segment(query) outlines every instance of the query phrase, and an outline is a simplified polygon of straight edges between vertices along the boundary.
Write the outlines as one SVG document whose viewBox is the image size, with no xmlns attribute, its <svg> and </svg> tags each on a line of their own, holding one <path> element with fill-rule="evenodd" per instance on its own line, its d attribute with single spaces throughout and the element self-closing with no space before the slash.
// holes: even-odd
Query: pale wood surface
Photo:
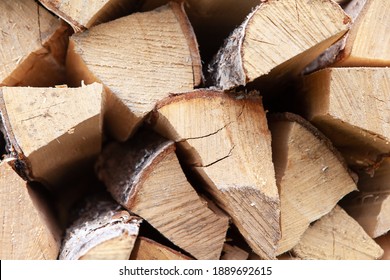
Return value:
<svg viewBox="0 0 390 280">
<path fill-rule="evenodd" d="M 38 192 L 18 176 L 6 162 L 0 162 L 0 223 L 1 227 L 0 236 L 0 259 L 5 260 L 26 260 L 30 259 L 34 260 L 43 259 L 56 259 L 59 253 L 61 233 L 59 228 L 55 221 L 53 213 L 48 204 Z"/>
<path fill-rule="evenodd" d="M 226 89 L 245 84 L 271 72 L 276 76 L 288 73 L 298 74 L 308 64 L 332 44 L 342 37 L 348 30 L 350 19 L 338 5 L 332 1 L 298 1 L 292 0 L 280 1 L 270 0 L 259 5 L 233 33 L 218 53 L 215 60 L 210 65 L 214 82 L 217 87 Z"/>
<path fill-rule="evenodd" d="M 99 177 L 105 184 L 115 199 L 130 211 L 143 218 L 173 243 L 193 256 L 198 259 L 219 259 L 228 227 L 228 219 L 225 215 L 217 214 L 208 208 L 206 202 L 200 198 L 185 177 L 175 153 L 175 148 L 172 141 L 168 141 L 150 132 L 144 132 L 125 144 L 113 144 L 104 149 L 103 154 L 99 160 L 97 167 Z"/>
<path fill-rule="evenodd" d="M 27 177 L 52 186 L 57 186 L 67 173 L 67 169 L 76 167 L 84 161 L 89 161 L 100 152 L 102 139 L 102 124 L 101 115 L 103 88 L 99 83 L 79 88 L 58 88 L 4 87 L 0 90 L 1 108 L 9 139 L 16 154 L 12 156 L 27 158 Z"/>
<path fill-rule="evenodd" d="M 201 83 L 201 64 L 196 39 L 182 6 L 175 2 L 152 11 L 143 13 L 137 13 L 103 24 L 93 27 L 89 31 L 72 36 L 68 52 L 68 74 L 71 84 L 79 85 L 82 79 L 87 83 L 100 80 L 109 90 L 107 101 L 106 115 L 110 131 L 118 140 L 126 140 L 140 124 L 144 116 L 152 110 L 156 102 L 172 93 L 190 90 Z"/>
<path fill-rule="evenodd" d="M 242 95 L 235 97 L 216 91 L 199 90 L 169 98 L 161 102 L 157 107 L 156 112 L 152 117 L 153 124 L 156 130 L 163 135 L 179 143 L 180 151 L 185 154 L 184 161 L 196 171 L 219 206 L 227 212 L 253 250 L 264 258 L 275 258 L 276 244 L 280 238 L 279 217 L 279 200 L 271 154 L 271 138 L 261 100 L 255 96 L 246 98 Z"/>
<path fill-rule="evenodd" d="M 139 236 L 136 241 L 130 259 L 133 260 L 190 260 L 191 258 L 181 253 L 170 248 L 145 237 Z"/>
<path fill-rule="evenodd" d="M 314 127 L 302 118 L 292 114 L 283 114 L 271 116 L 269 124 L 272 136 L 273 160 L 275 166 L 276 180 L 279 190 L 281 205 L 281 227 L 282 237 L 278 245 L 278 254 L 281 254 L 293 248 L 298 242 L 310 224 L 331 211 L 341 198 L 350 192 L 357 190 L 356 184 L 348 171 L 342 158 L 332 146 L 331 142 Z"/>
<path fill-rule="evenodd" d="M 79 259 L 104 260 L 127 260 L 129 258 L 139 231 L 140 224 L 143 220 L 126 211 L 117 204 L 110 200 L 97 198 L 95 197 L 86 202 L 79 211 L 79 215 L 67 230 L 63 242 L 59 258 L 61 260 L 75 260 Z"/>
<path fill-rule="evenodd" d="M 340 207 L 336 206 L 331 212 L 316 222 L 306 231 L 298 245 L 294 247 L 293 252 L 299 257 L 303 259 L 322 259 L 335 260 L 342 259 L 347 260 L 370 259 L 378 259 L 383 255 L 383 251 L 380 247 L 374 240 L 370 238 L 360 225 L 352 218 Z"/>
<path fill-rule="evenodd" d="M 227 243 L 225 243 L 223 248 L 223 252 L 221 258 L 221 260 L 244 260 L 248 259 L 249 255 L 250 254 L 246 251 L 237 246 L 231 245 Z"/>
</svg>

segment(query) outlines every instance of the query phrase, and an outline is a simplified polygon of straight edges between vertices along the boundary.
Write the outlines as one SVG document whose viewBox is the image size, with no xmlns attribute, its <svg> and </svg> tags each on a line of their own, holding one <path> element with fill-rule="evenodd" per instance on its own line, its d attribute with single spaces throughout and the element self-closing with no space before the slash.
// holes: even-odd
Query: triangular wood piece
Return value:
<svg viewBox="0 0 390 280">
<path fill-rule="evenodd" d="M 237 246 L 228 244 L 229 243 L 225 243 L 223 249 L 221 260 L 244 260 L 248 259 L 249 255 L 250 254 L 246 251 Z"/>
<path fill-rule="evenodd" d="M 201 199 L 192 187 L 185 176 L 175 153 L 175 147 L 174 143 L 163 138 L 154 133 L 145 131 L 123 144 L 112 144 L 105 148 L 97 164 L 98 177 L 103 181 L 114 198 L 128 210 L 138 215 L 144 219 L 174 244 L 198 259 L 219 259 L 228 227 L 228 218 L 209 209 L 206 202 Z"/>
<path fill-rule="evenodd" d="M 193 170 L 197 174 L 219 206 L 228 213 L 239 230 L 253 250 L 264 258 L 275 258 L 276 245 L 280 238 L 279 211 L 279 198 L 276 184 L 271 152 L 271 138 L 260 97 L 250 95 L 244 98 L 244 94 L 235 96 L 216 91 L 200 90 L 168 98 L 159 103 L 155 111 L 151 116 L 150 122 L 159 133 L 177 142 L 181 153 L 184 153 L 183 159 Z"/>
<path fill-rule="evenodd" d="M 39 0 L 45 7 L 63 19 L 71 25 L 75 32 L 79 32 L 91 27 L 91 26 L 111 20 L 124 15 L 124 12 L 130 13 L 134 8 L 136 1 L 134 0 L 105 0 L 101 1 L 89 0 L 81 0 L 83 1 L 75 0 Z"/>
<path fill-rule="evenodd" d="M 14 170 L 5 162 L 0 162 L 0 223 L 1 227 L 0 236 L 0 259 L 25 260 L 31 259 L 35 260 L 44 259 L 57 259 L 59 253 L 61 233 L 58 225 L 55 221 L 54 216 L 43 196 L 16 174 Z"/>
<path fill-rule="evenodd" d="M 139 236 L 137 239 L 132 252 L 130 259 L 133 260 L 190 260 L 191 258 L 175 250 L 154 241 L 148 238 Z"/>
<path fill-rule="evenodd" d="M 8 148 L 11 157 L 15 158 L 14 167 L 25 179 L 38 181 L 51 187 L 60 186 L 62 181 L 74 173 L 80 172 L 80 167 L 90 163 L 95 160 L 101 148 L 102 136 L 102 124 L 101 115 L 103 88 L 99 83 L 79 88 L 43 88 L 21 87 L 4 87 L 0 89 L 0 108 L 4 124 L 4 135 L 8 140 Z"/>
<path fill-rule="evenodd" d="M 262 2 L 232 34 L 227 40 L 216 56 L 215 60 L 211 63 L 210 68 L 212 75 L 213 84 L 222 89 L 228 89 L 246 84 L 258 78 L 268 74 L 275 78 L 288 74 L 298 74 L 312 61 L 347 32 L 350 20 L 339 5 L 331 1 L 306 1 L 286 0 L 280 1 L 270 0 Z"/>
<path fill-rule="evenodd" d="M 52 86 L 65 83 L 65 60 L 69 29 L 66 25 L 34 1 L 26 0 L 20 0 L 16 1 L 8 0 L 2 0 L 0 3 L 0 25 L 2 28 L 0 34 L 0 86 Z"/>
<path fill-rule="evenodd" d="M 387 234 L 375 239 L 376 243 L 378 243 L 384 251 L 384 253 L 381 259 L 382 260 L 390 260 L 390 233 L 387 233 Z"/>
<path fill-rule="evenodd" d="M 356 185 L 347 169 L 343 159 L 333 147 L 330 141 L 308 122 L 297 115 L 286 113 L 270 116 L 269 125 L 272 137 L 273 161 L 275 166 L 276 180 L 279 190 L 281 206 L 281 225 L 282 237 L 278 245 L 278 254 L 282 254 L 295 246 L 311 223 L 331 211 L 341 198 L 347 194 L 357 189 Z"/>
<path fill-rule="evenodd" d="M 79 211 L 79 215 L 77 218 L 67 230 L 63 242 L 59 258 L 61 260 L 76 260 L 80 259 L 99 260 L 128 260 L 139 232 L 139 227 L 142 220 L 126 211 L 121 206 L 110 200 L 100 200 L 95 197 L 85 203 Z"/>
<path fill-rule="evenodd" d="M 144 116 L 154 108 L 156 102 L 172 93 L 190 90 L 201 83 L 201 63 L 195 36 L 182 6 L 174 2 L 149 12 L 137 13 L 106 23 L 93 27 L 87 32 L 80 33 L 71 37 L 67 57 L 68 76 L 72 85 L 79 86 L 83 79 L 87 84 L 98 80 L 103 83 L 108 89 L 106 113 L 107 128 L 115 138 L 122 141 L 127 139 L 141 123 Z"/>
<path fill-rule="evenodd" d="M 383 255 L 383 251 L 377 243 L 372 239 L 366 233 L 355 220 L 348 215 L 341 207 L 336 206 L 331 212 L 316 222 L 304 234 L 299 244 L 294 247 L 293 252 L 299 257 L 303 259 L 337 260 L 378 259 Z"/>
</svg>

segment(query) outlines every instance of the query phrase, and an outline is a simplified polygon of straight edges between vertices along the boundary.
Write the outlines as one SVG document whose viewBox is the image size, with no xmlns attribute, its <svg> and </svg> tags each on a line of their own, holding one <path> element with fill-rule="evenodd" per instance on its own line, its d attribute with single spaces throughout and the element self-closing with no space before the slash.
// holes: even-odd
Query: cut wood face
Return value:
<svg viewBox="0 0 390 280">
<path fill-rule="evenodd" d="M 239 96 L 234 97 L 220 92 L 200 90 L 166 99 L 157 106 L 156 112 L 152 118 L 156 130 L 163 135 L 177 142 L 186 161 L 200 177 L 220 207 L 227 212 L 253 250 L 264 258 L 274 258 L 276 244 L 280 238 L 279 217 L 279 199 L 271 156 L 270 135 L 260 98 Z"/>
<path fill-rule="evenodd" d="M 2 162 L 0 165 L 0 200 L 1 204 L 0 211 L 0 223 L 2 227 L 0 235 L 0 259 L 4 260 L 8 259 L 21 260 L 57 259 L 59 253 L 61 233 L 58 224 L 54 221 L 54 216 L 46 201 L 20 177 L 15 172 L 7 163 Z"/>
<path fill-rule="evenodd" d="M 178 4 L 172 3 L 152 11 L 143 13 L 137 13 L 92 28 L 87 32 L 72 36 L 67 61 L 69 77 L 73 84 L 79 85 L 82 79 L 89 83 L 96 80 L 101 81 L 108 89 L 106 116 L 110 132 L 119 140 L 126 140 L 140 124 L 144 116 L 154 108 L 156 102 L 172 93 L 190 90 L 201 83 L 201 64 L 195 36 L 182 7 Z M 83 70 L 77 69 L 81 65 Z"/>
<path fill-rule="evenodd" d="M 128 260 L 139 232 L 139 227 L 142 220 L 139 218 L 122 209 L 119 205 L 109 200 L 100 200 L 93 198 L 84 205 L 80 211 L 80 215 L 67 230 L 62 246 L 59 259 L 64 260 L 90 259 L 119 260 Z"/>
<path fill-rule="evenodd" d="M 273 151 L 273 160 L 275 167 L 277 183 L 279 190 L 281 205 L 281 225 L 282 237 L 278 245 L 278 254 L 282 254 L 295 246 L 311 223 L 331 211 L 341 198 L 350 192 L 357 190 L 355 183 L 346 167 L 344 161 L 328 140 L 317 129 L 297 115 L 286 114 L 272 116 L 269 124 L 272 135 Z"/>
<path fill-rule="evenodd" d="M 46 88 L 4 87 L 0 90 L 1 110 L 6 127 L 7 137 L 12 147 L 12 156 L 26 161 L 27 169 L 24 174 L 31 180 L 36 180 L 51 186 L 57 186 L 66 175 L 70 176 L 69 170 L 75 170 L 83 163 L 91 161 L 100 152 L 102 139 L 102 124 L 101 115 L 103 88 L 99 83 L 79 88 Z"/>
<path fill-rule="evenodd" d="M 349 216 L 341 207 L 337 206 L 329 213 L 318 221 L 306 231 L 298 245 L 294 247 L 293 252 L 299 257 L 303 259 L 320 259 L 335 260 L 342 259 L 346 260 L 371 259 L 378 259 L 383 255 L 383 251 L 375 241 L 369 237 L 356 221 Z"/>
<path fill-rule="evenodd" d="M 234 32 L 227 40 L 225 46 L 221 48 L 211 66 L 213 78 L 217 87 L 227 89 L 246 84 L 273 71 L 273 77 L 277 77 L 288 73 L 297 74 L 302 71 L 304 67 L 312 61 L 326 49 L 344 35 L 348 29 L 350 19 L 339 6 L 332 1 L 297 1 L 293 0 L 279 1 L 270 0 L 260 4 Z"/>
<path fill-rule="evenodd" d="M 68 28 L 60 21 L 46 10 L 33 1 L 25 0 L 15 1 L 5 0 L 0 2 L 0 25 L 3 29 L 0 33 L 0 54 L 2 58 L 0 65 L 0 85 L 17 86 L 52 86 L 65 82 L 65 71 L 64 62 L 68 40 L 67 36 L 68 32 Z"/>
<path fill-rule="evenodd" d="M 105 149 L 97 165 L 98 176 L 105 184 L 115 199 L 127 209 L 143 218 L 173 243 L 193 256 L 198 259 L 219 259 L 228 227 L 228 217 L 219 213 L 214 213 L 198 195 L 186 179 L 175 153 L 174 143 L 150 132 L 144 132 L 125 144 L 112 144 Z"/>
</svg>

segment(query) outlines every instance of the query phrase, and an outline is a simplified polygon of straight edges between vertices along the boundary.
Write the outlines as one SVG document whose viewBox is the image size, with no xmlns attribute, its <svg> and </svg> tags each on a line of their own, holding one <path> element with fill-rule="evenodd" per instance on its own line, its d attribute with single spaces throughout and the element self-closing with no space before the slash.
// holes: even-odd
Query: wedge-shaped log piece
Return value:
<svg viewBox="0 0 390 280">
<path fill-rule="evenodd" d="M 343 55 L 345 57 L 336 65 L 343 66 L 390 66 L 390 38 L 389 34 L 390 24 L 390 1 L 372 0 L 361 1 L 362 2 L 366 2 L 351 28 L 350 34 L 347 39 Z"/>
<path fill-rule="evenodd" d="M 42 259 L 57 259 L 59 253 L 61 233 L 58 224 L 56 224 L 53 213 L 44 197 L 34 188 L 28 184 L 16 174 L 14 170 L 6 163 L 2 162 L 0 166 L 0 224 L 2 228 L 0 232 L 0 259 L 23 260 L 31 259 L 35 260 Z"/>
<path fill-rule="evenodd" d="M 245 84 L 267 74 L 275 78 L 288 73 L 297 74 L 308 64 L 346 33 L 349 26 L 350 19 L 344 12 L 341 7 L 332 1 L 304 1 L 286 0 L 282 1 L 270 0 L 259 5 L 233 33 L 227 40 L 216 56 L 215 60 L 211 63 L 210 68 L 215 85 L 220 88 L 227 89 Z"/>
<path fill-rule="evenodd" d="M 94 25 L 111 20 L 124 15 L 124 12 L 130 13 L 135 7 L 136 1 L 134 0 L 102 0 L 98 1 L 90 0 L 81 0 L 83 1 L 75 0 L 39 0 L 47 9 L 53 12 L 66 21 L 72 26 L 75 32 L 80 32 Z"/>
<path fill-rule="evenodd" d="M 375 172 L 373 176 L 365 173 L 360 174 L 358 186 L 360 192 L 352 197 L 348 197 L 342 205 L 349 215 L 359 222 L 359 223 L 371 237 L 375 238 L 384 234 L 390 230 L 390 158 L 385 158 Z"/>
<path fill-rule="evenodd" d="M 140 224 L 142 220 L 126 211 L 119 205 L 113 201 L 105 198 L 101 199 L 98 197 L 91 197 L 79 210 L 78 216 L 67 230 L 62 245 L 59 259 L 64 260 L 91 259 L 89 260 L 128 260 L 138 235 Z"/>
<path fill-rule="evenodd" d="M 124 144 L 114 143 L 105 148 L 97 166 L 98 176 L 105 184 L 115 199 L 127 209 L 143 218 L 163 235 L 176 245 L 198 259 L 219 259 L 228 227 L 228 218 L 214 212 L 208 208 L 206 202 L 202 200 L 187 180 L 182 170 L 175 152 L 175 147 L 174 143 L 163 138 L 152 132 L 142 132 Z"/>
<path fill-rule="evenodd" d="M 172 93 L 190 90 L 201 83 L 201 64 L 195 36 L 182 7 L 176 3 L 170 4 L 149 12 L 133 14 L 92 28 L 88 31 L 72 36 L 70 42 L 67 59 L 68 75 L 72 85 L 79 86 L 82 79 L 87 83 L 100 80 L 108 89 L 106 113 L 107 126 L 113 136 L 119 140 L 126 140 L 140 124 L 144 116 L 154 108 L 156 102 Z"/>
<path fill-rule="evenodd" d="M 280 238 L 279 213 L 279 198 L 276 184 L 271 152 L 271 138 L 262 104 L 261 99 L 251 95 L 246 98 L 242 95 L 233 96 L 217 91 L 198 90 L 166 99 L 159 103 L 150 120 L 159 133 L 179 143 L 180 151 L 185 154 L 182 161 L 193 167 L 194 172 L 200 176 L 208 191 L 216 201 L 218 205 L 228 213 L 239 230 L 253 250 L 264 258 L 275 258 L 276 245 Z"/>
<path fill-rule="evenodd" d="M 369 259 L 378 259 L 383 255 L 383 251 L 380 247 L 374 240 L 370 238 L 360 225 L 352 218 L 340 207 L 336 206 L 331 212 L 316 222 L 304 234 L 299 244 L 294 247 L 293 251 L 299 258 L 306 259 L 336 260 L 341 259 L 346 260 Z"/>
<path fill-rule="evenodd" d="M 387 117 L 390 106 L 389 100 L 390 96 L 390 68 L 328 68 L 306 76 L 305 81 L 305 89 L 299 98 L 304 101 L 301 108 L 301 113 L 325 134 L 345 157 L 350 166 L 371 168 L 380 160 L 382 155 L 390 153 L 390 125 Z"/>
<path fill-rule="evenodd" d="M 139 236 L 137 239 L 132 252 L 130 259 L 133 260 L 190 260 L 191 258 L 175 250 L 154 241 L 148 238 Z"/>
<path fill-rule="evenodd" d="M 65 24 L 34 1 L 26 0 L 13 1 L 11 0 L 4 0 L 0 2 L 0 24 L 1 28 L 0 37 L 0 85 L 17 86 L 53 86 L 57 84 L 61 84 L 65 82 L 65 60 L 69 29 Z"/>
<path fill-rule="evenodd" d="M 327 138 L 308 122 L 297 115 L 286 113 L 274 115 L 270 118 L 269 125 L 272 137 L 273 161 L 275 166 L 276 180 L 279 190 L 281 209 L 281 227 L 282 237 L 278 245 L 278 254 L 281 254 L 293 248 L 299 241 L 302 235 L 311 223 L 330 212 L 342 197 L 357 189 L 355 182 L 346 168 L 344 161 Z"/>
<path fill-rule="evenodd" d="M 249 255 L 250 254 L 246 251 L 237 246 L 228 244 L 229 243 L 225 243 L 223 249 L 223 254 L 222 252 L 221 260 L 244 260 L 248 259 Z"/>
<path fill-rule="evenodd" d="M 4 134 L 8 141 L 8 150 L 15 159 L 14 166 L 21 176 L 30 180 L 38 181 L 50 187 L 55 187 L 61 185 L 62 180 L 79 172 L 81 167 L 94 161 L 101 149 L 102 135 L 102 127 L 101 114 L 103 86 L 97 83 L 79 88 L 42 88 L 20 87 L 4 87 L 0 89 L 0 108 L 4 123 Z"/>
<path fill-rule="evenodd" d="M 387 234 L 375 239 L 376 243 L 378 243 L 384 251 L 384 253 L 381 259 L 384 260 L 390 260 L 390 233 L 387 233 Z"/>
</svg>

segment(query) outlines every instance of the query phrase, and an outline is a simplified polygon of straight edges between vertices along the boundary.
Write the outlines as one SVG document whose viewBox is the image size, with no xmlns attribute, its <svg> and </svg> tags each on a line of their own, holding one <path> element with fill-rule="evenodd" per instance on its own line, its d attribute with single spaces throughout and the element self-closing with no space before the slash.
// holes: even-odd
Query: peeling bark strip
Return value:
<svg viewBox="0 0 390 280">
<path fill-rule="evenodd" d="M 92 198 L 79 210 L 79 216 L 67 230 L 62 246 L 59 258 L 61 260 L 93 259 L 118 260 L 128 260 L 139 232 L 139 227 L 142 220 L 126 211 L 119 205 L 110 200 L 100 200 L 96 198 Z"/>
<path fill-rule="evenodd" d="M 57 259 L 59 253 L 61 232 L 52 212 L 49 208 L 48 204 L 38 192 L 17 175 L 7 163 L 0 162 L 0 223 L 1 227 L 0 234 L 0 259 L 5 260 L 24 260 Z"/>
<path fill-rule="evenodd" d="M 273 71 L 275 77 L 288 73 L 298 74 L 312 61 L 347 32 L 351 19 L 343 11 L 340 6 L 332 1 L 306 1 L 286 0 L 282 1 L 270 0 L 259 5 L 233 33 L 226 41 L 224 46 L 220 49 L 214 60 L 210 65 L 210 72 L 215 86 L 222 89 L 230 89 L 250 82 Z"/>
<path fill-rule="evenodd" d="M 4 125 L 5 136 L 8 141 L 8 150 L 16 160 L 13 164 L 16 170 L 27 180 L 39 181 L 49 187 L 56 187 L 61 185 L 62 181 L 76 172 L 86 164 L 95 159 L 100 151 L 102 139 L 102 124 L 101 115 L 103 88 L 99 83 L 79 88 L 58 88 L 6 87 L 0 88 L 0 110 Z"/>
<path fill-rule="evenodd" d="M 143 218 L 173 243 L 193 256 L 198 259 L 219 259 L 228 227 L 228 218 L 224 215 L 218 214 L 209 209 L 206 202 L 202 201 L 185 177 L 175 153 L 175 146 L 173 142 L 165 139 L 152 132 L 142 132 L 126 143 L 122 144 L 112 144 L 105 148 L 97 164 L 98 177 L 103 181 L 114 198 L 127 209 Z"/>
<path fill-rule="evenodd" d="M 275 165 L 276 179 L 279 190 L 281 205 L 281 224 L 282 238 L 279 242 L 278 249 L 278 255 L 292 249 L 299 241 L 301 237 L 310 224 L 331 211 L 341 198 L 347 194 L 357 189 L 354 181 L 349 173 L 343 159 L 333 147 L 330 141 L 312 125 L 297 115 L 287 114 L 272 115 L 269 119 L 269 126 L 272 134 L 273 160 Z"/>
<path fill-rule="evenodd" d="M 155 10 L 143 13 L 137 13 L 106 23 L 93 27 L 89 31 L 71 36 L 67 57 L 68 75 L 71 84 L 78 87 L 83 79 L 87 84 L 96 81 L 102 82 L 107 88 L 106 120 L 109 131 L 117 140 L 124 141 L 132 135 L 141 123 L 143 119 L 154 107 L 156 102 L 172 93 L 190 90 L 201 83 L 201 62 L 198 47 L 194 33 L 182 6 L 176 3 L 171 3 Z"/>
<path fill-rule="evenodd" d="M 69 28 L 34 1 L 26 0 L 20 0 L 16 1 L 8 0 L 2 0 L 0 3 L 0 25 L 2 29 L 0 33 L 0 55 L 1 59 L 0 68 L 0 86 L 53 86 L 57 84 L 61 84 L 65 82 L 65 58 L 68 39 Z M 7 26 L 10 27 L 7 31 Z"/>
<path fill-rule="evenodd" d="M 244 95 L 233 96 L 216 91 L 199 90 L 168 98 L 159 103 L 150 120 L 159 133 L 177 142 L 184 159 L 202 179 L 218 205 L 231 216 L 234 223 L 254 251 L 264 258 L 275 258 L 276 246 L 280 238 L 279 215 L 279 200 L 271 154 L 271 138 L 262 104 L 261 99 L 255 96 L 244 97 Z"/>
<path fill-rule="evenodd" d="M 294 247 L 293 251 L 299 258 L 304 259 L 331 260 L 351 260 L 378 259 L 383 255 L 383 251 L 380 247 L 374 240 L 370 238 L 360 225 L 352 218 L 340 207 L 336 206 L 331 212 L 316 222 L 306 231 L 298 245 Z"/>
</svg>

